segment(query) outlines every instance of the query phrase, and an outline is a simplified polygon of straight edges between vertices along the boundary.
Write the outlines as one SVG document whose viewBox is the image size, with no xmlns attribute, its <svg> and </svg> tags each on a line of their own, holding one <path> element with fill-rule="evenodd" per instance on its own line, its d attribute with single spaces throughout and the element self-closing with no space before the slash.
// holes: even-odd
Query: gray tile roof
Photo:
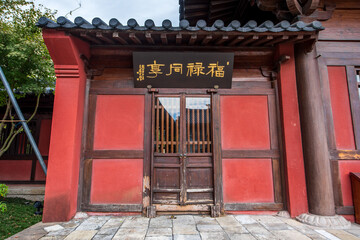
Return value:
<svg viewBox="0 0 360 240">
<path fill-rule="evenodd" d="M 276 24 L 270 21 L 266 21 L 258 25 L 257 22 L 252 20 L 242 25 L 236 20 L 232 21 L 229 25 L 225 26 L 223 20 L 216 20 L 213 25 L 208 26 L 205 20 L 198 20 L 195 26 L 190 26 L 187 20 L 181 20 L 179 26 L 173 27 L 171 21 L 167 19 L 162 22 L 162 26 L 155 26 L 154 21 L 150 19 L 145 21 L 144 26 L 140 26 L 135 19 L 129 19 L 126 25 L 121 24 L 115 17 L 111 19 L 108 24 L 99 18 L 94 18 L 91 23 L 80 17 L 75 18 L 74 23 L 64 17 L 59 17 L 56 22 L 53 21 L 45 17 L 41 17 L 36 24 L 41 28 L 62 29 L 80 29 L 89 30 L 93 29 L 125 31 L 127 30 L 144 31 L 154 30 L 152 31 L 187 31 L 192 32 L 201 31 L 212 32 L 216 31 L 225 32 L 238 32 L 243 33 L 252 32 L 256 33 L 269 32 L 277 33 L 278 32 L 313 32 L 325 29 L 324 28 L 319 21 L 314 21 L 310 23 L 306 23 L 299 21 L 291 24 L 287 21 L 282 21 Z"/>
</svg>

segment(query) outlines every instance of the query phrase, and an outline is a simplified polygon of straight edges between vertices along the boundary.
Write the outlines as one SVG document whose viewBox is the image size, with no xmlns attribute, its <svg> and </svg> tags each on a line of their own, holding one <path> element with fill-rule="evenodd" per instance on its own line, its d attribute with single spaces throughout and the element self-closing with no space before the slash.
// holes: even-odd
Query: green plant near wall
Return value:
<svg viewBox="0 0 360 240">
<path fill-rule="evenodd" d="M 6 197 L 8 191 L 8 187 L 4 184 L 0 184 L 0 197 L 1 195 L 0 199 L 1 201 L 1 199 Z M 5 212 L 7 209 L 7 205 L 4 203 L 0 201 L 0 212 Z"/>
</svg>

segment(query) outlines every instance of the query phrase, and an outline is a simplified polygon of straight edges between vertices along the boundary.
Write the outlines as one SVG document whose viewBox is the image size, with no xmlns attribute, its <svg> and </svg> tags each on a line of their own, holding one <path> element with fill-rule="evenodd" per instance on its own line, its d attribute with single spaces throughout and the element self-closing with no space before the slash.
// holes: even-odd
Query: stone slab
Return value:
<svg viewBox="0 0 360 240">
<path fill-rule="evenodd" d="M 70 233 L 64 240 L 91 240 L 97 232 L 96 230 L 78 230 Z"/>
</svg>

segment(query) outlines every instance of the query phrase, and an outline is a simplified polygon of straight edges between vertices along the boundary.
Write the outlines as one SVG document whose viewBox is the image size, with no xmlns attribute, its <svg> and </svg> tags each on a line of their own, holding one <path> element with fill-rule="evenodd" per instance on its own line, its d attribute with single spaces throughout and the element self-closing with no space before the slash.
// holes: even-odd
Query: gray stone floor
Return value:
<svg viewBox="0 0 360 240">
<path fill-rule="evenodd" d="M 108 240 L 112 239 L 117 240 L 168 240 L 172 239 L 177 240 L 203 240 L 212 239 L 216 240 L 229 239 L 253 240 L 258 239 L 294 239 L 298 240 L 307 239 L 327 239 L 334 240 L 343 239 L 347 240 L 360 239 L 360 225 L 352 224 L 351 228 L 346 230 L 324 229 L 314 227 L 303 224 L 295 220 L 281 217 L 266 215 L 232 215 L 216 218 L 212 218 L 208 216 L 179 215 L 175 216 L 159 216 L 153 219 L 137 216 L 120 217 L 112 216 L 92 216 L 85 219 L 77 220 L 75 219 L 68 222 L 54 223 L 39 223 L 7 239 L 22 239 L 60 240 L 64 239 L 69 240 Z"/>
</svg>

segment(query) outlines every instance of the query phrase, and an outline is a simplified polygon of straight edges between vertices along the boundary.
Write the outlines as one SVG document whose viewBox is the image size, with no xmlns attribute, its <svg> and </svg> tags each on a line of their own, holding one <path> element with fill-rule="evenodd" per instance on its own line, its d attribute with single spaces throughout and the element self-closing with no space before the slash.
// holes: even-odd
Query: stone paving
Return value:
<svg viewBox="0 0 360 240">
<path fill-rule="evenodd" d="M 292 219 L 268 215 L 229 215 L 217 218 L 212 218 L 208 216 L 184 215 L 179 215 L 175 216 L 159 216 L 153 219 L 137 216 L 118 217 L 114 216 L 92 216 L 85 219 L 74 219 L 68 222 L 54 223 L 39 223 L 7 239 L 42 240 L 108 240 L 112 239 L 117 240 L 197 240 L 217 240 L 228 239 L 232 240 L 293 239 L 299 240 L 312 239 L 321 240 L 325 239 L 336 240 L 340 239 L 351 240 L 360 239 L 360 225 L 352 224 L 351 228 L 345 230 L 327 229 L 323 229 L 306 225 Z"/>
</svg>

